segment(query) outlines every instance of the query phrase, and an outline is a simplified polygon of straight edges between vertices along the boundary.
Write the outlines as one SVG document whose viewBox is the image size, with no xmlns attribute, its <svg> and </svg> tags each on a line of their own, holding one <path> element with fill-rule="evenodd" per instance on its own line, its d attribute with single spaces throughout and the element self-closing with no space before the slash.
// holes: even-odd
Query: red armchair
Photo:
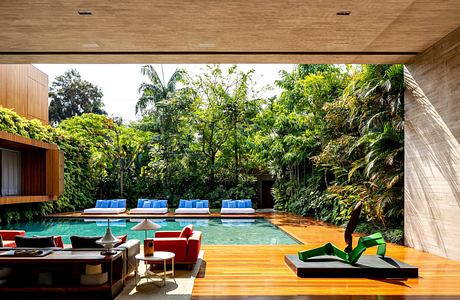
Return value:
<svg viewBox="0 0 460 300">
<path fill-rule="evenodd" d="M 175 263 L 182 264 L 193 264 L 197 261 L 201 247 L 202 232 L 198 231 L 193 231 L 191 236 L 187 239 L 188 238 L 179 238 L 181 231 L 159 231 L 155 233 L 154 244 L 154 251 L 166 251 L 175 253 Z"/>
<path fill-rule="evenodd" d="M 21 236 L 25 236 L 25 231 L 23 230 L 0 230 L 0 234 L 2 237 L 3 243 L 3 247 L 11 248 L 16 246 L 15 239 L 15 238 L 17 235 Z"/>
</svg>

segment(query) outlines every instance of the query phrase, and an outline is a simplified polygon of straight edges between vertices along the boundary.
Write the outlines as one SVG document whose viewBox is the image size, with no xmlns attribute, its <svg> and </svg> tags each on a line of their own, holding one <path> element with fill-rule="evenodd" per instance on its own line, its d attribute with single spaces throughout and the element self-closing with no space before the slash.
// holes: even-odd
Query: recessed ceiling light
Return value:
<svg viewBox="0 0 460 300">
<path fill-rule="evenodd" d="M 82 47 L 87 48 L 99 48 L 100 46 L 96 43 L 85 43 L 87 44 L 82 44 Z"/>
<path fill-rule="evenodd" d="M 204 42 L 206 43 L 200 43 L 198 46 L 202 48 L 212 48 L 216 47 L 216 44 L 214 43 L 208 42 Z"/>
<path fill-rule="evenodd" d="M 351 14 L 351 11 L 345 10 L 341 10 L 343 11 L 339 11 L 338 10 L 337 15 L 342 16 L 347 16 Z"/>
<path fill-rule="evenodd" d="M 79 9 L 78 14 L 82 16 L 87 16 L 92 15 L 92 12 L 88 10 L 80 10 Z"/>
</svg>

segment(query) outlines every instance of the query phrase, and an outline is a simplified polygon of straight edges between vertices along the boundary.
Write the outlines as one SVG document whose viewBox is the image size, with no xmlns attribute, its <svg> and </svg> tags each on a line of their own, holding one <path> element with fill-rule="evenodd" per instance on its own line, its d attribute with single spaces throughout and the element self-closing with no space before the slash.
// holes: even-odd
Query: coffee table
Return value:
<svg viewBox="0 0 460 300">
<path fill-rule="evenodd" d="M 147 280 L 158 276 L 158 274 L 153 272 L 149 270 L 148 265 L 153 264 L 157 264 L 163 261 L 163 287 L 166 282 L 166 275 L 171 274 L 174 279 L 174 260 L 175 254 L 171 252 L 159 251 L 155 251 L 153 256 L 146 256 L 142 253 L 135 255 L 136 260 L 135 277 L 136 283 L 136 287 L 142 278 L 147 278 Z M 146 268 L 146 271 L 141 275 L 139 271 L 139 263 L 143 260 Z M 168 260 L 172 260 L 171 261 L 172 270 L 167 271 L 166 265 Z"/>
</svg>

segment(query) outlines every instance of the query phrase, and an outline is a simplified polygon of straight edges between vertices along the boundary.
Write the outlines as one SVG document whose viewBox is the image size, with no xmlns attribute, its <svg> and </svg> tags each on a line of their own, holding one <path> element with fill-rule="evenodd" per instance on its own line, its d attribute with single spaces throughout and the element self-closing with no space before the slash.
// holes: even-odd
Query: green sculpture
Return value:
<svg viewBox="0 0 460 300">
<path fill-rule="evenodd" d="M 377 251 L 377 255 L 384 257 L 386 250 L 386 244 L 382 234 L 378 232 L 368 236 L 359 238 L 357 246 L 352 250 L 352 234 L 356 227 L 359 219 L 360 212 L 363 204 L 360 202 L 355 206 L 345 231 L 345 239 L 347 246 L 344 251 L 340 249 L 332 243 L 328 243 L 318 248 L 298 252 L 298 256 L 300 260 L 305 261 L 310 258 L 325 255 L 333 255 L 339 257 L 345 262 L 351 264 L 355 264 L 359 259 L 366 249 L 374 246 L 378 246 Z"/>
</svg>

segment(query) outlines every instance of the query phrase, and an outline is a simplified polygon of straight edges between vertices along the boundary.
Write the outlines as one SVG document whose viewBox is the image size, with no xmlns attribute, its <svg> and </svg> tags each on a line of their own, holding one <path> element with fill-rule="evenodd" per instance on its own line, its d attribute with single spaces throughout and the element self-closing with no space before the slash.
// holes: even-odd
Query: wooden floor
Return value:
<svg viewBox="0 0 460 300">
<path fill-rule="evenodd" d="M 344 248 L 343 229 L 327 225 L 294 215 L 286 214 L 267 214 L 265 217 L 306 245 L 233 246 L 203 245 L 205 265 L 199 277 L 195 282 L 192 299 L 228 299 L 245 298 L 276 299 L 282 298 L 291 299 L 446 299 L 460 299 L 460 263 L 409 248 L 392 244 L 388 245 L 387 254 L 392 257 L 414 265 L 418 266 L 420 278 L 403 281 L 395 280 L 361 279 L 307 279 L 297 278 L 291 270 L 284 264 L 284 254 L 294 254 L 299 250 L 322 245 L 326 242 L 330 241 Z"/>
<path fill-rule="evenodd" d="M 387 248 L 387 255 L 419 267 L 419 278 L 405 280 L 353 279 L 297 278 L 284 262 L 284 255 L 294 254 L 303 249 L 319 246 L 327 242 L 332 242 L 341 247 L 345 246 L 343 239 L 343 229 L 325 224 L 292 214 L 280 213 L 258 213 L 249 217 L 265 217 L 305 245 L 275 245 L 253 246 L 217 245 L 202 245 L 205 252 L 202 268 L 194 286 L 192 299 L 239 299 L 243 298 L 266 299 L 426 299 L 460 299 L 460 263 L 399 245 L 389 244 Z M 159 218 L 198 217 L 248 217 L 247 215 L 222 216 L 218 213 L 197 216 L 177 215 L 170 213 L 166 215 L 154 216 Z M 78 213 L 58 214 L 50 217 L 70 217 L 85 218 L 89 217 Z M 115 218 L 141 218 L 147 216 L 122 214 Z M 374 249 L 370 249 L 368 254 L 373 254 Z M 108 215 L 92 217 L 110 217 Z"/>
</svg>

